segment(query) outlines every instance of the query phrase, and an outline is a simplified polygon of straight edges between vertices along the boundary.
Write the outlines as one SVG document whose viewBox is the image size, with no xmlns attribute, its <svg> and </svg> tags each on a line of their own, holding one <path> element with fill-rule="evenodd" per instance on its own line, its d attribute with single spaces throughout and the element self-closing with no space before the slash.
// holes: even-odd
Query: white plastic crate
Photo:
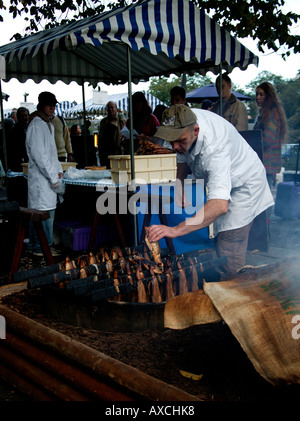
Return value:
<svg viewBox="0 0 300 421">
<path fill-rule="evenodd" d="M 135 155 L 134 159 L 135 179 L 145 183 L 175 180 L 177 168 L 176 161 L 176 153 L 172 153 L 168 154 L 142 155 Z M 125 183 L 131 180 L 131 164 L 130 155 L 114 155 L 110 157 L 109 155 L 111 168 L 111 178 L 116 184 Z"/>
</svg>

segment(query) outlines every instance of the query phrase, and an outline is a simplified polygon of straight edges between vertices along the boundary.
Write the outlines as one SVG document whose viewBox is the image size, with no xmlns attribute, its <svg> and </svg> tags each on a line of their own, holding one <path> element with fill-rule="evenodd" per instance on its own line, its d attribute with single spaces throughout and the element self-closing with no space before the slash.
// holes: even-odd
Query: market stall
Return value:
<svg viewBox="0 0 300 421">
<path fill-rule="evenodd" d="M 173 74 L 180 75 L 184 72 L 191 74 L 198 73 L 204 75 L 210 71 L 218 75 L 223 70 L 230 72 L 237 67 L 245 71 L 250 64 L 258 65 L 258 58 L 199 8 L 187 0 L 145 0 L 126 7 L 118 8 L 93 17 L 80 20 L 40 32 L 0 47 L 0 55 L 5 59 L 6 75 L 3 80 L 7 82 L 13 77 L 24 83 L 29 78 L 38 83 L 45 78 L 52 83 L 60 80 L 66 83 L 76 81 L 83 86 L 83 105 L 85 109 L 84 82 L 88 82 L 94 86 L 99 82 L 118 84 L 128 83 L 129 110 L 131 109 L 132 83 L 147 80 L 152 76 L 169 75 Z M 130 113 L 130 142 L 131 178 L 135 179 L 135 170 L 133 148 L 133 128 L 132 113 Z M 134 227 L 135 237 L 137 243 L 137 228 L 136 223 Z"/>
</svg>

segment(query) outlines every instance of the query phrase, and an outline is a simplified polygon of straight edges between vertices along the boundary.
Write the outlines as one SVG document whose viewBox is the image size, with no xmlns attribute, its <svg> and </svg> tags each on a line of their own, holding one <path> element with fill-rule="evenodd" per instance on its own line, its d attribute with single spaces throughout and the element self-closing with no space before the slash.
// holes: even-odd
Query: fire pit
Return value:
<svg viewBox="0 0 300 421">
<path fill-rule="evenodd" d="M 51 316 L 70 325 L 103 331 L 118 332 L 135 332 L 147 329 L 154 330 L 164 330 L 164 307 L 166 302 L 173 297 L 188 292 L 203 288 L 203 279 L 215 281 L 219 279 L 218 268 L 224 264 L 224 258 L 217 258 L 214 250 L 209 249 L 172 256 L 167 248 L 162 250 L 159 264 L 153 257 L 151 252 L 147 249 L 145 244 L 134 248 L 121 249 L 117 247 L 111 248 L 102 248 L 94 252 L 89 252 L 72 260 L 68 256 L 62 263 L 29 271 L 18 272 L 14 275 L 16 281 L 27 280 L 28 289 L 40 288 L 42 293 L 44 311 Z"/>
</svg>

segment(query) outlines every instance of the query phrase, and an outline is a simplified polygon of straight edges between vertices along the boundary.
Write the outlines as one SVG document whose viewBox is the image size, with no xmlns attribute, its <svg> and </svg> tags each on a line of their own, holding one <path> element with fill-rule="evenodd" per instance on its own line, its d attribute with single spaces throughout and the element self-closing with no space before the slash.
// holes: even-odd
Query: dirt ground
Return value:
<svg viewBox="0 0 300 421">
<path fill-rule="evenodd" d="M 196 326 L 182 330 L 171 330 L 155 331 L 147 330 L 136 333 L 117 333 L 103 332 L 71 326 L 53 319 L 43 312 L 41 294 L 39 290 L 26 290 L 2 298 L 1 303 L 6 305 L 18 312 L 120 361 L 179 388 L 206 401 L 277 402 L 299 400 L 299 386 L 287 386 L 275 387 L 268 383 L 257 373 L 236 339 L 224 322 L 207 325 Z M 198 375 L 197 380 L 185 377 L 180 371 L 184 371 Z"/>
</svg>

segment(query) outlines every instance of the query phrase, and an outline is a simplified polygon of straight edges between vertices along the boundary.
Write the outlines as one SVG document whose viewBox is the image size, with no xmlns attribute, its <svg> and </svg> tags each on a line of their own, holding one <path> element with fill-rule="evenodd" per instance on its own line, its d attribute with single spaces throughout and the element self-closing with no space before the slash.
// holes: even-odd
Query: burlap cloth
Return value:
<svg viewBox="0 0 300 421">
<path fill-rule="evenodd" d="M 198 324 L 213 323 L 223 319 L 229 327 L 259 374 L 272 384 L 284 384 L 300 383 L 300 262 L 292 260 L 249 270 L 227 281 L 204 283 L 203 290 L 178 296 L 166 303 L 164 316 L 165 322 L 165 327 L 173 329 L 183 329 Z"/>
</svg>

